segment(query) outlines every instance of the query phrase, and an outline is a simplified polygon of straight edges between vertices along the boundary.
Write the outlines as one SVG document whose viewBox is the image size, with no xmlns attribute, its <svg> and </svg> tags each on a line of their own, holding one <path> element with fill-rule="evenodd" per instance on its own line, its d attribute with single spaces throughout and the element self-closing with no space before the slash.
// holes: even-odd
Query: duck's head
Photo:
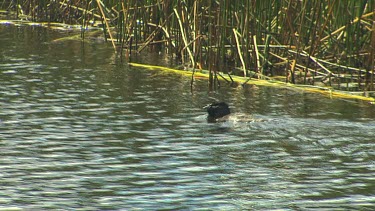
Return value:
<svg viewBox="0 0 375 211">
<path fill-rule="evenodd" d="M 219 118 L 223 117 L 229 114 L 230 114 L 230 110 L 228 104 L 224 102 L 215 102 L 217 103 L 212 103 L 204 107 L 207 110 L 208 114 L 208 120 L 215 120 Z"/>
</svg>

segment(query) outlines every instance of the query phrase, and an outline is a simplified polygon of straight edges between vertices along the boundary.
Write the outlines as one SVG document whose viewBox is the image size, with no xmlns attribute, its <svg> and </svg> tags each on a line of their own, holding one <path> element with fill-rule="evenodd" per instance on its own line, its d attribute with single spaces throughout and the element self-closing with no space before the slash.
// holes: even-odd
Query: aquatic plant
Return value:
<svg viewBox="0 0 375 211">
<path fill-rule="evenodd" d="M 243 1 L 215 0 L 200 1 L 196 0 L 146 0 L 141 2 L 136 0 L 120 1 L 82 1 L 78 0 L 64 1 L 50 1 L 21 0 L 17 1 L 3 1 L 0 6 L 9 11 L 14 11 L 18 18 L 36 21 L 62 22 L 73 24 L 79 23 L 84 27 L 91 25 L 101 25 L 105 38 L 112 43 L 115 50 L 127 56 L 146 50 L 166 51 L 171 54 L 187 68 L 210 70 L 210 84 L 218 84 L 220 74 L 237 75 L 249 78 L 278 78 L 286 82 L 326 86 L 349 91 L 374 91 L 375 50 L 375 2 L 367 0 L 349 0 L 345 1 L 331 0 L 324 1 L 318 0 L 305 1 L 295 0 L 247 0 Z"/>
</svg>

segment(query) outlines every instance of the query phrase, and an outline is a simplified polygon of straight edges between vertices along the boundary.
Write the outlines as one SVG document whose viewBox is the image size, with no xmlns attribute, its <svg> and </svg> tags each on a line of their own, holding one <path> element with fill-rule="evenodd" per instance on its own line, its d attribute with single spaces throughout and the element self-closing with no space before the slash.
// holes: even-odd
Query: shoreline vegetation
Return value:
<svg viewBox="0 0 375 211">
<path fill-rule="evenodd" d="M 374 78 L 375 74 L 375 2 L 368 0 L 349 0 L 345 1 L 331 0 L 326 1 L 314 0 L 309 1 L 301 0 L 248 0 L 244 1 L 214 0 L 201 1 L 195 0 L 176 1 L 170 0 L 153 0 L 103 1 L 99 0 L 85 1 L 78 0 L 64 1 L 42 1 L 28 0 L 12 1 L 0 1 L 0 18 L 23 20 L 53 24 L 60 23 L 81 26 L 81 38 L 85 39 L 90 32 L 88 28 L 93 26 L 101 28 L 103 39 L 111 43 L 116 52 L 128 59 L 145 50 L 158 52 L 163 51 L 170 55 L 184 68 L 196 72 L 207 69 L 210 87 L 218 86 L 223 75 L 232 83 L 234 77 L 241 77 L 244 83 L 259 79 L 285 82 L 284 85 L 293 84 L 314 87 L 364 96 L 369 100 L 375 96 Z"/>
</svg>

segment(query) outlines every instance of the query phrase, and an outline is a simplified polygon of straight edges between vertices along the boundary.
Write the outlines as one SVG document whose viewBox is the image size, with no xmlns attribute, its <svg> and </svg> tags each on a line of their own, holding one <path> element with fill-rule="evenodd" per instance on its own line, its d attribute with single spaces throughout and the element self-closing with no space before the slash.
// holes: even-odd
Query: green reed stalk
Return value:
<svg viewBox="0 0 375 211">
<path fill-rule="evenodd" d="M 182 36 L 183 41 L 185 45 L 185 47 L 189 55 L 191 61 L 191 65 L 192 63 L 193 67 L 195 67 L 195 63 L 193 55 L 189 47 L 189 45 L 187 41 L 187 38 L 184 32 L 184 28 L 183 27 L 182 22 L 178 13 L 176 9 L 174 11 L 176 15 L 178 21 Z"/>
<path fill-rule="evenodd" d="M 244 76 L 245 77 L 247 76 L 246 72 L 247 73 L 245 62 L 242 56 L 240 45 L 239 41 L 238 36 L 241 36 L 239 32 L 234 29 L 233 28 L 233 32 L 235 37 L 237 49 L 238 55 L 242 64 L 242 68 Z"/>
</svg>

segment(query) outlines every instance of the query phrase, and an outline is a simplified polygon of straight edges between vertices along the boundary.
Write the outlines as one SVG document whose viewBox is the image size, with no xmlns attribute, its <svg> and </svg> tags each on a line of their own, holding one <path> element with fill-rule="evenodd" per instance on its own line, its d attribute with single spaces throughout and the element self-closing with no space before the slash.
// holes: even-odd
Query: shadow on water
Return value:
<svg viewBox="0 0 375 211">
<path fill-rule="evenodd" d="M 0 98 L 1 102 L 0 117 L 0 182 L 0 208 L 19 208 L 29 210 L 52 209 L 120 210 L 144 209 L 189 210 L 197 209 L 242 210 L 276 209 L 291 210 L 319 209 L 336 210 L 370 210 L 374 208 L 375 198 L 374 132 L 375 126 L 373 106 L 361 102 L 330 99 L 314 94 L 296 92 L 289 90 L 252 86 L 237 88 L 223 86 L 215 91 L 208 91 L 206 80 L 197 79 L 191 92 L 190 77 L 129 67 L 125 64 L 121 64 L 113 53 L 111 47 L 96 43 L 83 45 L 75 40 L 61 43 L 49 43 L 61 33 L 30 27 L 0 26 Z M 207 123 L 203 107 L 214 100 L 228 102 L 234 114 L 247 115 L 264 121 L 243 122 L 234 121 Z M 144 59 L 151 63 L 168 63 L 168 59 L 149 53 Z"/>
</svg>

